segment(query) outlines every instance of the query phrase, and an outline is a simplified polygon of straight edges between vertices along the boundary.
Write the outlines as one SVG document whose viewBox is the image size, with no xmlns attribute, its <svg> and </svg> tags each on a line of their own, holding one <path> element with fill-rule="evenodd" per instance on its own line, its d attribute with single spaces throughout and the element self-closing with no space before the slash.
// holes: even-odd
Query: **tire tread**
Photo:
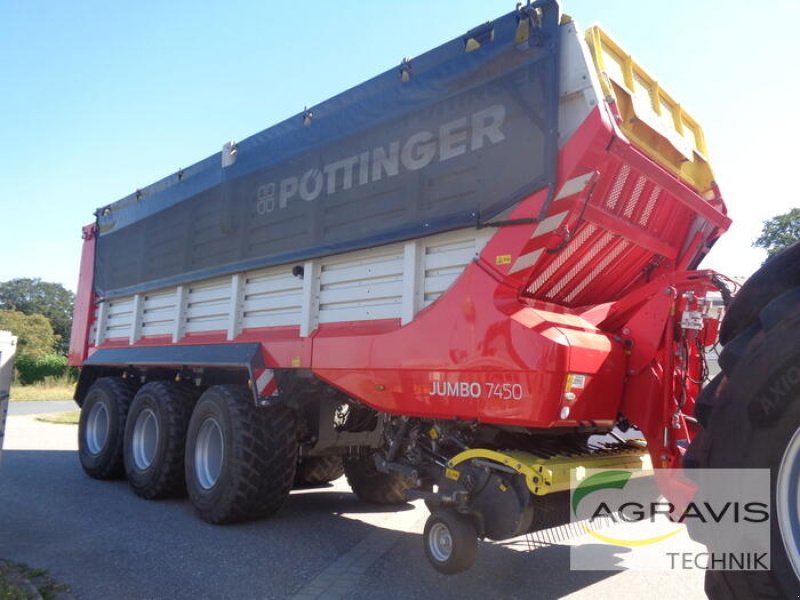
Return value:
<svg viewBox="0 0 800 600">
<path fill-rule="evenodd" d="M 166 427 L 162 433 L 165 437 L 166 444 L 159 468 L 154 469 L 152 477 L 141 483 L 134 482 L 130 472 L 133 467 L 126 462 L 125 466 L 129 482 L 135 493 L 146 499 L 161 499 L 185 495 L 185 474 L 184 462 L 186 434 L 193 407 L 197 397 L 196 388 L 170 381 L 155 381 L 145 384 L 137 393 L 151 392 L 155 397 L 166 419 Z M 135 410 L 136 398 L 135 396 L 131 407 Z M 126 448 L 129 441 L 126 434 Z"/>
<path fill-rule="evenodd" d="M 386 505 L 399 505 L 407 502 L 406 492 L 412 487 L 412 481 L 407 478 L 395 473 L 383 473 L 377 470 L 373 461 L 373 455 L 361 455 L 357 458 L 344 461 L 344 471 L 349 485 L 360 500 L 370 503 Z"/>
<path fill-rule="evenodd" d="M 298 463 L 294 482 L 296 486 L 309 486 L 322 484 L 331 482 L 341 477 L 344 473 L 344 468 L 343 461 L 341 456 L 323 456 L 319 457 L 311 457 L 302 460 Z"/>
<path fill-rule="evenodd" d="M 86 397 L 83 402 L 80 418 L 79 431 L 79 458 L 83 469 L 90 477 L 100 480 L 110 480 L 122 478 L 125 474 L 123 455 L 123 441 L 127 415 L 137 388 L 133 383 L 120 377 L 103 377 L 96 380 L 89 389 Z M 115 449 L 111 451 L 107 457 L 98 464 L 90 464 L 85 446 L 84 437 L 85 420 L 88 416 L 88 411 L 84 410 L 86 406 L 86 401 L 94 390 L 102 390 L 113 400 L 116 416 L 116 430 L 112 433 L 115 437 Z"/>
<path fill-rule="evenodd" d="M 195 506 L 203 519 L 214 524 L 232 523 L 263 518 L 275 513 L 285 502 L 294 482 L 297 454 L 296 414 L 287 407 L 279 406 L 264 409 L 256 407 L 247 387 L 236 385 L 220 385 L 211 388 L 227 408 L 231 416 L 235 463 L 231 467 L 231 474 L 228 487 L 216 502 L 208 506 Z M 194 490 L 189 485 L 190 497 Z"/>
<path fill-rule="evenodd" d="M 771 372 L 788 357 L 800 358 L 795 337 L 800 339 L 800 305 L 794 300 L 800 296 L 800 288 L 782 291 L 770 302 L 753 292 L 761 301 L 756 320 L 738 329 L 738 335 L 729 341 L 720 358 L 720 381 L 710 393 L 715 397 L 701 421 L 702 427 L 692 443 L 683 464 L 688 468 L 728 468 L 764 466 L 765 461 L 775 469 L 771 455 L 783 455 L 774 442 L 781 439 L 783 427 L 791 425 L 785 422 L 760 420 L 754 408 L 752 393 L 768 382 Z M 773 540 L 772 570 L 767 572 L 710 571 L 706 573 L 706 593 L 711 600 L 760 598 L 767 599 L 793 596 L 800 592 L 800 584 L 776 556 L 776 548 L 782 553 L 782 543 L 777 533 L 778 540 Z M 708 544 L 714 540 L 698 540 Z"/>
</svg>

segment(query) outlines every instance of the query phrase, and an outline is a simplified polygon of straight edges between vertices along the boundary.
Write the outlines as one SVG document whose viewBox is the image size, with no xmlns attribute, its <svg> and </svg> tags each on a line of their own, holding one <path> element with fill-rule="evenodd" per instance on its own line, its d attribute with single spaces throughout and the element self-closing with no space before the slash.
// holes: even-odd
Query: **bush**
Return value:
<svg viewBox="0 0 800 600">
<path fill-rule="evenodd" d="M 19 382 L 24 385 L 29 385 L 43 381 L 47 378 L 63 378 L 69 375 L 71 371 L 67 364 L 67 360 L 64 356 L 53 354 L 48 354 L 40 356 L 23 355 L 17 357 L 15 364 Z"/>
<path fill-rule="evenodd" d="M 48 319 L 41 314 L 29 315 L 13 310 L 0 310 L 0 330 L 10 330 L 14 336 L 18 336 L 17 354 L 35 356 L 39 357 L 54 353 L 56 349 L 57 338 Z"/>
</svg>

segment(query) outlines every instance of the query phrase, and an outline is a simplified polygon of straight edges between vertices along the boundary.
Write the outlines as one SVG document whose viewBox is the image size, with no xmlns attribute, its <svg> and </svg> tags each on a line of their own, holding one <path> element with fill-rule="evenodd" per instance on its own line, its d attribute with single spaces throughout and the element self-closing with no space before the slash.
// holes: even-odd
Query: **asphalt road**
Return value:
<svg viewBox="0 0 800 600">
<path fill-rule="evenodd" d="M 0 557 L 47 569 L 53 577 L 69 585 L 79 599 L 146 598 L 178 600 L 192 598 L 352 598 L 356 599 L 387 598 L 488 599 L 493 598 L 650 598 L 704 598 L 701 572 L 570 571 L 568 527 L 540 535 L 537 549 L 531 551 L 525 537 L 505 543 L 481 543 L 477 565 L 465 574 L 446 578 L 429 567 L 422 552 L 421 532 L 428 512 L 417 501 L 393 512 L 358 502 L 342 479 L 327 487 L 293 492 L 286 506 L 274 517 L 263 522 L 221 527 L 208 525 L 198 519 L 187 500 L 147 502 L 132 495 L 125 482 L 97 482 L 83 475 L 76 454 L 76 427 L 38 423 L 32 416 L 10 416 L 0 471 Z"/>
</svg>

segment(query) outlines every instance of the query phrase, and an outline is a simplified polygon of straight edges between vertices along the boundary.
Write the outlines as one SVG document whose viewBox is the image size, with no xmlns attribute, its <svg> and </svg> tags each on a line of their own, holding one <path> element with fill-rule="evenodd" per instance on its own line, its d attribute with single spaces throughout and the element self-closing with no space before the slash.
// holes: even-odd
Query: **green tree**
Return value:
<svg viewBox="0 0 800 600">
<path fill-rule="evenodd" d="M 64 355 L 68 351 L 74 300 L 74 294 L 58 283 L 44 282 L 38 278 L 19 278 L 0 283 L 0 310 L 18 311 L 28 315 L 42 314 L 50 321 L 53 330 L 58 337 L 56 350 Z"/>
<path fill-rule="evenodd" d="M 788 212 L 774 217 L 764 222 L 761 235 L 754 241 L 753 246 L 766 249 L 770 257 L 779 253 L 784 249 L 800 239 L 800 208 L 794 208 Z"/>
<path fill-rule="evenodd" d="M 20 356 L 26 356 L 34 358 L 40 358 L 53 353 L 56 347 L 57 339 L 49 320 L 41 314 L 29 315 L 16 311 L 0 310 L 0 330 L 8 330 L 18 337 L 18 352 Z"/>
</svg>

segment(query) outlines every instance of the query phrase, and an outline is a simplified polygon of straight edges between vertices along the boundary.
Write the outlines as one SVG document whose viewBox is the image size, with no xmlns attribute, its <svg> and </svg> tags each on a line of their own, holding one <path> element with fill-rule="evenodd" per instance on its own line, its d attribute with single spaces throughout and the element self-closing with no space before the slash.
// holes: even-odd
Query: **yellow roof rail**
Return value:
<svg viewBox="0 0 800 600">
<path fill-rule="evenodd" d="M 707 152 L 702 128 L 648 73 L 605 32 L 599 26 L 592 26 L 586 32 L 585 37 L 591 51 L 605 97 L 610 101 L 615 101 L 622 119 L 620 127 L 633 144 L 643 151 L 660 165 L 667 169 L 702 195 L 712 189 L 714 178 L 707 157 Z"/>
</svg>

